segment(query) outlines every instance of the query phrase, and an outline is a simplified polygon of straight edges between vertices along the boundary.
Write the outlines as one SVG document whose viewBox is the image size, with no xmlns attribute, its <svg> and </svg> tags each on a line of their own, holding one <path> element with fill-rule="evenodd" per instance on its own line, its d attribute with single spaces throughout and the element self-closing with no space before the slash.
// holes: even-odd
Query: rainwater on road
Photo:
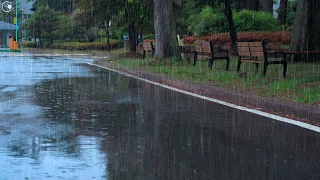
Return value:
<svg viewBox="0 0 320 180">
<path fill-rule="evenodd" d="M 84 58 L 60 57 L 18 57 L 9 55 L 0 58 L 0 180 L 43 179 L 85 179 L 134 180 L 221 179 L 320 179 L 320 138 L 318 133 L 298 127 L 230 108 L 166 89 L 106 70 L 99 70 L 82 65 L 93 61 Z"/>
</svg>

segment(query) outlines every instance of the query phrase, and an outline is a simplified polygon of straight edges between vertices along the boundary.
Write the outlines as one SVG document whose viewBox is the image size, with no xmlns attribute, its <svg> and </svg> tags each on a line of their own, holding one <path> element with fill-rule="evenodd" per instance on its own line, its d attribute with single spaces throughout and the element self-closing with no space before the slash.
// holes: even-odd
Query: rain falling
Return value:
<svg viewBox="0 0 320 180">
<path fill-rule="evenodd" d="M 41 179 L 63 179 L 86 180 L 90 179 L 113 180 L 132 179 L 161 180 L 262 179 L 320 179 L 320 62 L 320 11 L 320 1 L 313 0 L 18 0 L 1 0 L 0 25 L 0 180 Z"/>
</svg>

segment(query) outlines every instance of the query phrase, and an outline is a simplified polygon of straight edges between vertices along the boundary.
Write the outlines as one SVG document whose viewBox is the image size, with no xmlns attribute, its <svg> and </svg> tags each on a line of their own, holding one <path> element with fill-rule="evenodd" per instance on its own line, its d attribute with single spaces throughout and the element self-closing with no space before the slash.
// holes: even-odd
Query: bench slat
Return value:
<svg viewBox="0 0 320 180">
<path fill-rule="evenodd" d="M 239 42 L 237 43 L 238 47 L 238 54 L 239 58 L 238 61 L 237 70 L 239 73 L 240 69 L 241 63 L 244 62 L 262 64 L 264 64 L 263 73 L 264 77 L 266 75 L 267 67 L 270 64 L 283 64 L 283 76 L 285 77 L 286 75 L 287 63 L 284 56 L 281 59 L 281 61 L 270 61 L 269 62 L 266 50 L 267 52 L 268 47 L 265 47 L 265 43 L 263 42 Z M 270 45 L 269 48 L 278 48 L 277 45 L 275 46 Z M 258 66 L 256 66 L 256 70 L 258 70 Z"/>
<path fill-rule="evenodd" d="M 251 52 L 251 56 L 254 57 L 264 57 L 264 53 L 262 52 Z"/>
<path fill-rule="evenodd" d="M 149 54 L 151 51 L 152 55 L 152 58 L 154 54 L 154 50 L 153 43 L 151 42 L 143 42 L 142 45 L 143 55 L 143 59 L 147 58 L 146 57 L 146 53 L 148 52 Z"/>
<path fill-rule="evenodd" d="M 248 51 L 239 51 L 238 54 L 240 56 L 251 56 L 251 53 Z"/>
<path fill-rule="evenodd" d="M 263 52 L 263 47 L 261 46 L 250 46 L 250 51 L 253 52 Z"/>
<path fill-rule="evenodd" d="M 209 47 L 205 46 L 202 46 L 202 52 L 209 53 L 211 53 L 211 49 L 209 45 Z"/>
<path fill-rule="evenodd" d="M 253 63 L 257 63 L 261 64 L 265 62 L 262 60 L 248 59 L 244 59 L 240 61 L 242 62 L 246 62 Z"/>
<path fill-rule="evenodd" d="M 237 46 L 240 47 L 248 47 L 248 45 L 249 47 L 248 42 L 237 42 Z"/>
<path fill-rule="evenodd" d="M 238 51 L 249 51 L 249 46 L 241 46 L 239 47 L 238 45 Z"/>
<path fill-rule="evenodd" d="M 207 55 L 197 55 L 197 58 L 200 59 L 211 59 L 211 56 Z"/>
<path fill-rule="evenodd" d="M 228 53 L 224 52 L 216 52 L 215 54 L 214 52 L 214 57 L 228 57 Z"/>
<path fill-rule="evenodd" d="M 196 44 L 195 48 L 195 52 L 202 52 L 202 47 L 201 46 L 197 46 Z"/>
</svg>

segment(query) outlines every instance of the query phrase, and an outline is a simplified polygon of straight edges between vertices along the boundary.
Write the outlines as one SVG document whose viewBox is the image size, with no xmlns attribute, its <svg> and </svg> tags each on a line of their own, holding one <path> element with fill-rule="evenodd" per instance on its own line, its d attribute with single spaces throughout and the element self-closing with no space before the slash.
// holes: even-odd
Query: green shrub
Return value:
<svg viewBox="0 0 320 180">
<path fill-rule="evenodd" d="M 155 35 L 153 34 L 145 34 L 147 35 L 143 35 L 143 40 L 150 39 L 155 39 Z"/>
<path fill-rule="evenodd" d="M 68 42 L 62 41 L 56 41 L 52 44 L 51 48 L 57 49 L 68 50 L 107 50 L 108 48 L 107 44 L 104 42 L 82 42 L 66 41 Z M 110 48 L 112 49 L 116 49 L 122 47 L 123 45 L 122 41 L 116 40 L 111 40 L 110 43 Z"/>
<path fill-rule="evenodd" d="M 72 38 L 73 36 L 73 28 L 70 27 L 69 21 L 70 21 L 68 17 L 65 15 L 59 15 L 58 18 L 58 26 L 57 26 L 55 31 L 53 33 L 55 38 L 57 39 L 61 39 Z"/>
<path fill-rule="evenodd" d="M 260 11 L 241 10 L 243 11 L 233 13 L 235 14 L 234 15 L 234 23 L 238 32 L 253 31 L 272 31 L 279 30 L 280 26 L 279 26 L 277 21 L 273 16 L 272 14 L 266 12 Z"/>
<path fill-rule="evenodd" d="M 223 32 L 228 32 L 229 30 L 228 22 L 226 18 L 224 13 L 216 11 L 210 6 L 205 6 L 199 14 L 192 15 L 188 18 L 189 26 L 188 28 L 194 35 L 199 36 L 210 35 Z M 254 31 L 275 31 L 281 29 L 277 22 L 276 18 L 274 18 L 272 14 L 262 11 L 257 11 L 244 10 L 233 13 L 234 22 L 237 32 Z"/>
<path fill-rule="evenodd" d="M 199 14 L 195 15 L 191 15 L 188 20 L 190 24 L 188 29 L 196 35 L 207 35 L 215 33 L 224 32 L 228 31 L 228 23 L 226 19 L 224 14 L 220 12 L 214 12 L 213 8 L 209 6 L 205 6 Z"/>
<path fill-rule="evenodd" d="M 295 17 L 296 15 L 297 1 L 288 1 L 288 4 L 286 14 L 286 21 L 285 23 L 290 26 L 292 26 L 294 23 Z"/>
<path fill-rule="evenodd" d="M 291 39 L 292 37 L 291 32 L 285 31 L 276 31 L 264 32 L 258 31 L 260 32 L 241 32 L 237 33 L 237 41 L 241 42 L 241 41 L 245 42 L 246 41 L 255 42 L 262 41 L 266 41 L 274 43 L 289 44 L 290 44 Z M 215 43 L 219 43 L 226 44 L 230 43 L 230 37 L 229 33 L 222 33 L 220 34 L 216 34 L 212 36 L 195 37 L 191 36 L 192 37 L 184 37 L 183 39 L 183 43 L 186 44 L 192 44 L 195 40 L 199 39 L 208 41 L 212 41 Z"/>
<path fill-rule="evenodd" d="M 36 48 L 37 46 L 37 42 L 35 41 L 32 41 L 28 42 L 22 42 L 22 47 L 27 48 Z"/>
</svg>

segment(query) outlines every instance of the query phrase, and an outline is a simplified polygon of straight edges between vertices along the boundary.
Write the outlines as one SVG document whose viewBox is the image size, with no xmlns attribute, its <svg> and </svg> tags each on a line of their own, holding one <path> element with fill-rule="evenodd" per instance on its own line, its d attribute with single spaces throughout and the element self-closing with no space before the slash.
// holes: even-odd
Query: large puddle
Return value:
<svg viewBox="0 0 320 180">
<path fill-rule="evenodd" d="M 162 88 L 108 71 L 95 71 L 79 64 L 90 62 L 92 60 L 65 58 L 8 57 L 0 59 L 0 179 L 116 179 L 144 179 L 148 180 L 161 179 L 320 179 L 320 158 L 319 154 L 320 138 L 317 133 L 294 126 L 236 110 Z"/>
</svg>

